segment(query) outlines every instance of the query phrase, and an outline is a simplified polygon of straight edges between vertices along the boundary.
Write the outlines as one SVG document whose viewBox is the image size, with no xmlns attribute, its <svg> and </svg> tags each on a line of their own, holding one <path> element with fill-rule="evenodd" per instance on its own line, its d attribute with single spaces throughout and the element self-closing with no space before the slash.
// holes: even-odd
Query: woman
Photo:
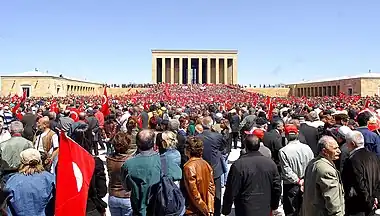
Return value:
<svg viewBox="0 0 380 216">
<path fill-rule="evenodd" d="M 109 114 L 111 115 L 107 116 L 107 119 L 104 125 L 103 136 L 104 139 L 106 144 L 107 150 L 107 155 L 108 155 L 112 154 L 113 150 L 111 144 L 113 138 L 118 131 L 118 127 L 119 125 L 117 121 L 116 120 L 116 115 L 114 114 Z"/>
<path fill-rule="evenodd" d="M 206 161 L 202 159 L 203 149 L 203 143 L 201 139 L 197 137 L 189 137 L 186 142 L 186 146 L 185 153 L 190 159 L 185 163 L 184 168 L 184 182 L 189 201 L 186 212 L 186 215 L 193 216 L 206 216 L 213 215 L 214 211 L 214 204 L 215 188 L 213 176 L 213 172 L 211 167 Z"/>
<path fill-rule="evenodd" d="M 122 185 L 120 178 L 120 170 L 125 161 L 131 157 L 135 152 L 135 150 L 129 148 L 131 143 L 131 140 L 127 133 L 123 132 L 118 132 L 114 137 L 112 142 L 115 152 L 111 155 L 107 157 L 106 161 L 109 179 L 109 199 L 108 203 L 110 212 L 112 216 L 132 216 L 132 211 L 130 197 L 130 192 L 125 191 Z"/>
<path fill-rule="evenodd" d="M 32 215 L 37 216 L 54 215 L 54 211 L 53 207 L 54 201 L 55 178 L 54 175 L 49 172 L 45 171 L 42 164 L 40 152 L 33 148 L 24 150 L 20 154 L 21 160 L 21 164 L 19 168 L 19 172 L 11 176 L 6 183 L 5 190 L 10 193 L 10 199 L 8 202 L 9 207 L 8 214 L 13 215 L 24 216 L 22 215 L 28 216 Z"/>
<path fill-rule="evenodd" d="M 187 130 L 189 125 L 189 121 L 188 121 L 187 117 L 182 116 L 182 117 L 179 118 L 180 125 L 179 128 L 178 133 L 181 134 L 181 135 L 186 137 L 188 133 Z"/>
<path fill-rule="evenodd" d="M 160 155 L 166 157 L 166 160 L 171 162 L 169 163 L 168 164 L 168 176 L 171 176 L 173 179 L 173 181 L 177 181 L 181 179 L 182 179 L 182 171 L 180 167 L 181 161 L 181 157 L 180 152 L 174 147 L 176 147 L 178 142 L 176 136 L 176 134 L 170 131 L 166 131 L 162 133 L 162 139 L 160 143 L 157 143 L 158 150 L 160 154 Z"/>
<path fill-rule="evenodd" d="M 137 149 L 136 142 L 136 138 L 137 134 L 139 131 L 137 124 L 137 119 L 131 116 L 128 120 L 126 125 L 127 131 L 126 133 L 130 136 L 131 141 L 130 145 L 130 149 L 138 150 Z"/>
</svg>

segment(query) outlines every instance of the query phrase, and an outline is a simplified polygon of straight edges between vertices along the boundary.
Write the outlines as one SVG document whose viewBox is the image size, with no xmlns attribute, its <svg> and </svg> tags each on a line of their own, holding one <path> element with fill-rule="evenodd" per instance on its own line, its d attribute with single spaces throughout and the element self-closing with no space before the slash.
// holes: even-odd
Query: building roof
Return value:
<svg viewBox="0 0 380 216">
<path fill-rule="evenodd" d="M 67 77 L 63 75 L 62 76 L 45 72 L 35 71 L 27 71 L 29 72 L 17 73 L 15 74 L 1 75 L 1 77 L 50 77 L 54 78 L 65 79 L 71 81 L 75 81 L 87 83 L 94 84 L 98 84 L 103 85 L 103 83 L 96 82 L 83 79 L 74 78 L 70 77 Z"/>
<path fill-rule="evenodd" d="M 366 78 L 380 78 L 380 73 L 374 73 L 370 72 L 372 73 L 366 73 L 357 75 L 349 76 L 345 76 L 333 78 L 328 78 L 316 80 L 304 80 L 299 82 L 293 83 L 291 84 L 301 84 L 316 83 L 325 82 L 341 80 L 351 79 Z"/>
<path fill-rule="evenodd" d="M 181 54 L 196 53 L 213 54 L 217 53 L 218 54 L 237 54 L 238 52 L 238 50 L 218 50 L 220 49 L 212 50 L 175 50 L 157 49 L 152 49 L 151 52 L 154 53 L 176 53 Z"/>
</svg>

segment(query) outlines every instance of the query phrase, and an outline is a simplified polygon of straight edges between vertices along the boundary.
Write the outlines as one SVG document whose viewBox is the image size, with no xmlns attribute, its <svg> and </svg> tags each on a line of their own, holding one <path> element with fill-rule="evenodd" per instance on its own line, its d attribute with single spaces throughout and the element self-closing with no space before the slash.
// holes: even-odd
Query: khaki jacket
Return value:
<svg viewBox="0 0 380 216">
<path fill-rule="evenodd" d="M 304 186 L 304 190 L 302 212 L 302 216 L 344 216 L 345 214 L 344 192 L 340 175 L 339 171 L 335 167 L 331 162 L 324 158 L 319 156 L 311 160 L 305 171 Z"/>
</svg>

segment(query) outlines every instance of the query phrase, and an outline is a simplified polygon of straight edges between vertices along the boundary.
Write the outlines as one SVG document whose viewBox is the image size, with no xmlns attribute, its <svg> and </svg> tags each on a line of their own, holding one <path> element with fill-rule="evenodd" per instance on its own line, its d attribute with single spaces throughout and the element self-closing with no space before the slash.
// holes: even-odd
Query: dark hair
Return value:
<svg viewBox="0 0 380 216">
<path fill-rule="evenodd" d="M 128 134 L 124 132 L 120 132 L 116 133 L 112 141 L 113 146 L 115 150 L 115 153 L 124 153 L 128 150 L 130 146 L 131 140 Z"/>
<path fill-rule="evenodd" d="M 186 141 L 186 150 L 190 155 L 192 157 L 202 157 L 203 153 L 203 142 L 200 138 L 196 137 L 189 137 Z"/>
<path fill-rule="evenodd" d="M 139 132 L 138 133 L 136 137 L 136 143 L 139 149 L 139 150 L 144 151 L 148 150 L 154 147 L 154 142 L 155 134 L 152 130 L 148 129 L 144 129 Z"/>
<path fill-rule="evenodd" d="M 367 126 L 369 120 L 372 115 L 369 112 L 365 111 L 361 113 L 357 116 L 357 121 L 359 126 L 361 127 L 363 126 Z"/>
<path fill-rule="evenodd" d="M 247 136 L 244 140 L 245 146 L 248 151 L 258 151 L 260 147 L 260 140 L 257 136 L 251 135 L 253 136 Z"/>
</svg>

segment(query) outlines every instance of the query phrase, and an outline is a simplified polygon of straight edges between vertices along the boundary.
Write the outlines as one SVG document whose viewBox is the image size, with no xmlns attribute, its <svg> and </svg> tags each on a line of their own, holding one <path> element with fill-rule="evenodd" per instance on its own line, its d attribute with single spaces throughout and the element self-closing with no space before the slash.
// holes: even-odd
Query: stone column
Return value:
<svg viewBox="0 0 380 216">
<path fill-rule="evenodd" d="M 188 66 L 187 71 L 188 69 L 187 73 L 188 71 L 188 78 L 187 76 L 188 80 L 187 78 L 187 84 L 191 84 L 192 78 L 191 62 L 191 58 L 188 58 Z"/>
<path fill-rule="evenodd" d="M 211 82 L 211 60 L 209 56 L 207 59 L 207 84 L 210 84 Z"/>
<path fill-rule="evenodd" d="M 182 79 L 183 81 L 183 63 L 182 62 L 183 60 L 181 56 L 179 59 L 179 84 L 183 84 Z"/>
<path fill-rule="evenodd" d="M 232 73 L 233 73 L 232 75 L 233 79 L 232 84 L 237 84 L 238 82 L 237 74 L 238 66 L 238 62 L 236 57 L 233 58 L 233 62 L 232 69 L 233 67 Z"/>
<path fill-rule="evenodd" d="M 216 58 L 216 69 L 215 67 L 216 71 L 215 69 L 216 76 L 214 77 L 216 77 L 216 81 L 215 84 L 218 84 L 219 82 L 219 58 Z"/>
<path fill-rule="evenodd" d="M 166 58 L 162 58 L 162 83 L 166 83 L 166 76 L 165 78 L 166 72 Z"/>
<path fill-rule="evenodd" d="M 171 59 L 170 71 L 171 77 L 170 83 L 174 84 L 175 83 L 174 76 L 174 71 L 175 73 L 174 68 L 174 58 L 173 57 L 169 59 Z"/>
<path fill-rule="evenodd" d="M 224 84 L 231 84 L 229 83 L 228 82 L 228 58 L 224 58 Z"/>
<path fill-rule="evenodd" d="M 203 57 L 199 58 L 198 63 L 198 83 L 201 84 L 202 84 L 203 76 L 203 69 L 202 62 L 202 58 Z"/>
<path fill-rule="evenodd" d="M 156 66 L 157 61 L 156 57 L 152 56 L 152 83 L 157 83 L 157 76 L 156 78 L 157 70 L 157 64 Z"/>
</svg>

